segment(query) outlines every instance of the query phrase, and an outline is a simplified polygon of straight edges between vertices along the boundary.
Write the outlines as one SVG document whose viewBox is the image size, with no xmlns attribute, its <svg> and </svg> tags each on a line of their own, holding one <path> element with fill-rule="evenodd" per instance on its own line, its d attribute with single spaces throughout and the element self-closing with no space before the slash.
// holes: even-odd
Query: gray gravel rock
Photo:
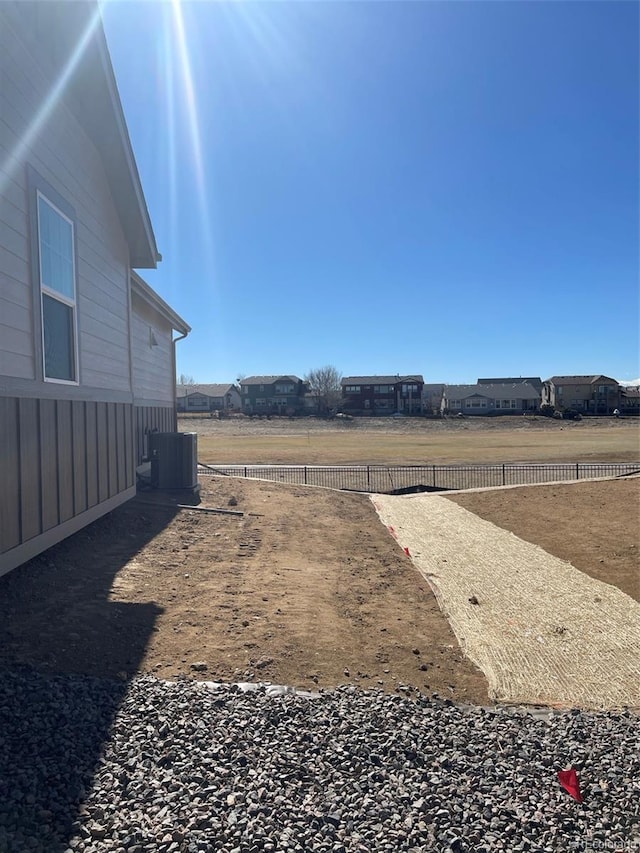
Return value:
<svg viewBox="0 0 640 853">
<path fill-rule="evenodd" d="M 313 696 L 280 689 L 250 689 L 185 681 L 168 683 L 147 677 L 124 684 L 83 677 L 53 676 L 14 670 L 0 674 L 0 853 L 64 853 L 261 853 L 265 851 L 326 851 L 330 853 L 452 851 L 459 853 L 640 849 L 640 737 L 637 717 L 633 713 L 531 713 L 462 707 L 418 695 L 404 696 L 344 689 Z M 558 785 L 556 771 L 570 764 L 580 772 L 584 803 L 576 803 Z"/>
</svg>

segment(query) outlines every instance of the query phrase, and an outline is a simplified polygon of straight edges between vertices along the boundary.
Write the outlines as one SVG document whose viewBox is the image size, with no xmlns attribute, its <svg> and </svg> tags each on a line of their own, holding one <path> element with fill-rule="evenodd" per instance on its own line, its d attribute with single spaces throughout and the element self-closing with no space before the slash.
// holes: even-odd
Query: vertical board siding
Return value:
<svg viewBox="0 0 640 853">
<path fill-rule="evenodd" d="M 108 416 L 107 412 L 108 404 L 103 402 L 96 403 L 96 454 L 98 474 L 98 502 L 102 502 L 109 497 L 109 468 L 108 435 Z"/>
<path fill-rule="evenodd" d="M 108 497 L 111 497 L 118 492 L 117 431 L 116 404 L 107 404 L 107 440 L 108 468 Z"/>
<path fill-rule="evenodd" d="M 117 474 L 117 491 L 120 492 L 126 489 L 126 461 L 125 408 L 125 404 L 115 404 L 116 432 L 116 452 Z"/>
<path fill-rule="evenodd" d="M 86 430 L 86 455 L 87 477 L 87 493 L 88 509 L 99 503 L 98 486 L 97 419 L 97 403 L 93 402 L 88 402 L 84 404 L 85 408 Z"/>
<path fill-rule="evenodd" d="M 125 436 L 126 468 L 126 481 L 125 485 L 127 488 L 132 487 L 135 483 L 135 469 L 137 465 L 134 454 L 134 442 L 135 440 L 133 422 L 133 410 L 131 406 L 127 405 L 124 409 L 125 425 L 124 424 Z"/>
<path fill-rule="evenodd" d="M 87 446 L 85 404 L 83 401 L 72 401 L 71 421 L 73 441 L 73 499 L 74 513 L 76 516 L 88 508 L 87 491 Z"/>
<path fill-rule="evenodd" d="M 0 485 L 0 551 L 4 551 L 16 546 L 20 543 L 20 506 L 16 498 L 19 493 L 20 472 L 19 461 L 19 450 L 20 444 L 19 437 L 17 400 L 10 398 L 0 398 L 0 433 L 2 445 L 0 451 L 2 462 L 2 475 L 3 481 Z"/>
<path fill-rule="evenodd" d="M 132 404 L 80 401 L 0 397 L 0 424 L 2 471 L 0 482 L 0 553 L 5 553 L 128 490 L 135 484 L 134 417 Z"/>
<path fill-rule="evenodd" d="M 19 495 L 21 516 L 21 538 L 23 542 L 37 535 L 42 532 L 41 517 L 41 505 L 40 496 L 42 488 L 42 482 L 40 470 L 39 429 L 39 401 L 34 399 L 21 399 L 18 401 L 19 411 L 20 450 L 20 491 Z"/>
<path fill-rule="evenodd" d="M 175 414 L 174 407 L 144 406 L 135 406 L 136 431 L 136 465 L 140 465 L 147 455 L 148 449 L 147 435 L 151 432 L 175 432 Z"/>
<path fill-rule="evenodd" d="M 73 517 L 74 513 L 74 454 L 73 439 L 71 423 L 71 401 L 61 399 L 57 404 L 57 436 L 58 490 L 58 506 L 59 524 Z"/>
<path fill-rule="evenodd" d="M 54 527 L 59 523 L 58 498 L 58 482 L 56 410 L 57 401 L 44 399 L 40 401 L 39 433 L 40 437 L 40 466 L 41 490 L 42 532 Z"/>
</svg>

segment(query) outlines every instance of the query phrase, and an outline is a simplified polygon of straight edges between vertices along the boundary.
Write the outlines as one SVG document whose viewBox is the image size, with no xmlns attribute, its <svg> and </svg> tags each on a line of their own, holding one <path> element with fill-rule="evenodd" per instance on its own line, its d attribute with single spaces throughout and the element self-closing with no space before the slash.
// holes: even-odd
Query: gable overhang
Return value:
<svg viewBox="0 0 640 853">
<path fill-rule="evenodd" d="M 55 44 L 55 72 L 62 77 L 66 72 L 69 59 L 82 43 L 84 47 L 77 58 L 65 90 L 65 100 L 96 148 L 100 156 L 129 251 L 131 268 L 155 268 L 161 259 L 157 246 L 132 147 L 103 28 L 99 5 L 93 0 L 79 0 L 72 3 L 42 3 L 38 14 L 46 17 L 47 35 Z"/>
<path fill-rule="evenodd" d="M 137 273 L 133 271 L 130 277 L 132 294 L 139 298 L 159 314 L 171 325 L 172 329 L 178 332 L 181 336 L 185 337 L 191 331 L 191 327 L 158 295 Z"/>
</svg>

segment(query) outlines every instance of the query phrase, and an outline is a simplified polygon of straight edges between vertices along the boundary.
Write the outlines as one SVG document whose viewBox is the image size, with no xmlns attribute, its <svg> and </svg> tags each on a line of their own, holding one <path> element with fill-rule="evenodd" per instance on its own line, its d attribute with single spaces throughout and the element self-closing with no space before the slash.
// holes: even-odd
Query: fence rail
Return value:
<svg viewBox="0 0 640 853">
<path fill-rule="evenodd" d="M 276 481 L 290 484 L 322 486 L 337 489 L 383 493 L 416 490 L 451 490 L 512 485 L 524 485 L 573 480 L 627 476 L 640 473 L 640 463 L 577 463 L 541 464 L 446 465 L 396 466 L 368 465 L 360 466 L 269 465 L 199 465 L 199 473 Z"/>
</svg>

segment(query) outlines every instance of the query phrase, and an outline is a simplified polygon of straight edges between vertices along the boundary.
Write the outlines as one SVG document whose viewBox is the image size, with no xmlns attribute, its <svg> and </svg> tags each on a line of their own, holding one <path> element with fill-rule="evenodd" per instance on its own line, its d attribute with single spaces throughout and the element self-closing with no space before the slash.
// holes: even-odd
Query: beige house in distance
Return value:
<svg viewBox="0 0 640 853">
<path fill-rule="evenodd" d="M 176 403 L 178 412 L 218 412 L 225 413 L 241 411 L 242 401 L 238 387 L 232 383 L 196 383 L 196 384 L 176 386 Z"/>
<path fill-rule="evenodd" d="M 541 405 L 549 405 L 559 410 L 574 410 L 587 414 L 612 414 L 615 409 L 620 407 L 620 386 L 616 380 L 603 375 L 584 376 L 580 375 L 571 375 L 567 376 L 554 376 L 544 381 L 542 386 Z"/>
</svg>

